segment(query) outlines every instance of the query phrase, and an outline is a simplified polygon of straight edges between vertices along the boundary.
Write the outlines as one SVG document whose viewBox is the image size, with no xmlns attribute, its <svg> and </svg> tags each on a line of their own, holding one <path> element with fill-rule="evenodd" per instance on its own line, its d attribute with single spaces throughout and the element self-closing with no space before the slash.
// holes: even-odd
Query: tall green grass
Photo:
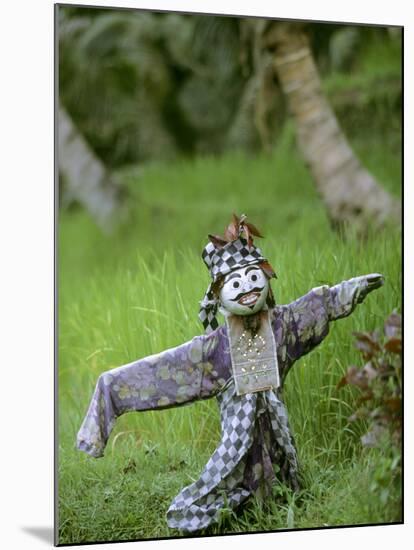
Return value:
<svg viewBox="0 0 414 550">
<path fill-rule="evenodd" d="M 202 332 L 197 316 L 199 303 L 210 279 L 200 257 L 208 232 L 221 232 L 232 212 L 245 213 L 266 235 L 260 245 L 279 276 L 273 285 L 277 303 L 288 303 L 319 284 L 334 284 L 349 277 L 379 271 L 386 277 L 386 286 L 369 296 L 351 317 L 334 323 L 324 343 L 294 366 L 286 381 L 285 396 L 298 449 L 305 489 L 298 498 L 288 492 L 284 500 L 276 494 L 265 505 L 253 499 L 238 516 L 228 510 L 220 524 L 207 532 L 218 533 L 351 524 L 382 523 L 399 521 L 399 492 L 394 490 L 391 504 L 385 507 L 369 489 L 381 456 L 375 450 L 363 450 L 358 440 L 365 427 L 347 420 L 355 406 L 356 394 L 349 389 L 336 390 L 336 385 L 347 366 L 360 360 L 352 342 L 352 332 L 380 327 L 387 315 L 401 304 L 401 252 L 399 231 L 393 227 L 359 241 L 350 235 L 345 241 L 331 232 L 322 203 L 315 192 L 310 177 L 293 147 L 289 132 L 274 155 L 250 157 L 239 154 L 218 158 L 211 157 L 127 170 L 122 176 L 129 186 L 129 220 L 112 235 L 103 235 L 83 211 L 61 212 L 59 226 L 59 397 L 59 543 L 69 543 L 176 536 L 180 533 L 167 529 L 164 516 L 170 501 L 182 487 L 195 479 L 221 437 L 216 403 L 212 400 L 169 410 L 124 415 L 118 419 L 104 458 L 94 460 L 75 450 L 75 439 L 100 372 L 179 344 Z M 374 143 L 368 161 L 377 160 L 370 168 L 395 194 L 399 195 L 400 161 L 379 143 Z"/>
</svg>

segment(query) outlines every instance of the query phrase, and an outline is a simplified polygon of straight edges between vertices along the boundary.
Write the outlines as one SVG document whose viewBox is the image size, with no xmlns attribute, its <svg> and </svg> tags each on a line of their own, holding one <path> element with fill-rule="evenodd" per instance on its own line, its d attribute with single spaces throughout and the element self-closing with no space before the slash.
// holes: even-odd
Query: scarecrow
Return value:
<svg viewBox="0 0 414 550">
<path fill-rule="evenodd" d="M 276 305 L 269 282 L 276 277 L 274 270 L 253 241 L 253 237 L 262 237 L 256 227 L 246 221 L 246 216 L 234 216 L 223 237 L 211 235 L 201 255 L 213 279 L 202 301 L 199 316 L 206 333 L 176 347 L 105 372 L 99 378 L 88 410 L 77 437 L 77 448 L 94 457 L 101 457 L 117 417 L 127 412 L 162 409 L 216 396 L 220 410 L 221 422 L 221 440 L 197 481 L 184 488 L 174 499 L 166 513 L 169 527 L 193 533 L 218 520 L 220 511 L 224 506 L 235 509 L 253 494 L 270 495 L 272 484 L 283 483 L 295 490 L 299 489 L 297 454 L 289 427 L 286 409 L 282 400 L 282 385 L 293 363 L 309 352 L 327 336 L 330 322 L 348 316 L 367 294 L 383 284 L 383 275 L 373 274 L 352 278 L 332 287 L 320 286 L 288 305 Z M 219 326 L 216 316 L 219 310 L 224 316 L 225 324 Z"/>
</svg>

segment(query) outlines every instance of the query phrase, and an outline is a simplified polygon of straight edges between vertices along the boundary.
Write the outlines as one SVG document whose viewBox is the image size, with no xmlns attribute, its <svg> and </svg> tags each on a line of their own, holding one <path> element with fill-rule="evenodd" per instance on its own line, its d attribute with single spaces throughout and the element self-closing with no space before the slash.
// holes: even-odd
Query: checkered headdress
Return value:
<svg viewBox="0 0 414 550">
<path fill-rule="evenodd" d="M 265 264 L 267 274 L 271 277 L 275 276 L 274 272 L 267 260 L 263 257 L 260 249 L 253 244 L 253 236 L 263 237 L 255 226 L 247 222 L 244 213 L 239 219 L 234 213 L 232 221 L 224 233 L 224 237 L 209 235 L 210 242 L 205 247 L 202 253 L 202 258 L 210 272 L 212 280 L 200 305 L 199 317 L 207 334 L 218 327 L 218 322 L 216 316 L 219 304 L 217 294 L 214 290 L 214 284 L 222 277 L 234 270 L 254 264 Z"/>
</svg>

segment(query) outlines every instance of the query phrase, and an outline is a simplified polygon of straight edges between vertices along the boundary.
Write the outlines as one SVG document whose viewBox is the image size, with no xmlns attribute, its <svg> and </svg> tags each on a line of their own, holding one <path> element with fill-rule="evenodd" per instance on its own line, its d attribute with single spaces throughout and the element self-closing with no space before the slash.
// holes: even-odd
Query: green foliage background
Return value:
<svg viewBox="0 0 414 550">
<path fill-rule="evenodd" d="M 334 284 L 346 278 L 372 272 L 384 273 L 386 286 L 369 296 L 351 317 L 335 323 L 323 344 L 296 364 L 287 378 L 285 394 L 304 479 L 304 489 L 298 497 L 279 487 L 266 504 L 252 500 L 238 515 L 226 510 L 220 523 L 203 534 L 213 534 L 342 525 L 401 522 L 401 486 L 393 467 L 393 448 L 363 449 L 359 439 L 367 426 L 347 421 L 355 406 L 357 395 L 349 386 L 337 392 L 336 385 L 348 366 L 361 360 L 353 345 L 352 331 L 378 328 L 393 309 L 401 309 L 401 233 L 393 226 L 359 240 L 349 232 L 345 239 L 331 232 L 323 205 L 315 192 L 310 176 L 296 150 L 293 129 L 285 123 L 271 152 L 221 150 L 189 155 L 178 153 L 176 141 L 173 155 L 151 154 L 151 162 L 144 163 L 123 149 L 124 122 L 134 124 L 126 110 L 124 119 L 91 112 L 81 125 L 97 152 L 112 151 L 103 157 L 117 169 L 117 174 L 128 191 L 129 218 L 112 234 L 105 236 L 76 204 L 59 212 L 58 237 L 58 311 L 59 543 L 72 543 L 182 536 L 165 525 L 165 513 L 173 497 L 185 485 L 196 479 L 219 439 L 218 411 L 214 400 L 169 410 L 125 415 L 118 420 L 103 459 L 94 460 L 75 450 L 75 439 L 99 373 L 188 340 L 202 331 L 197 319 L 198 304 L 210 279 L 199 255 L 209 232 L 221 232 L 232 212 L 245 213 L 266 235 L 261 245 L 279 276 L 273 287 L 277 303 L 287 303 L 320 284 Z M 397 197 L 401 195 L 400 73 L 399 41 L 385 33 L 365 30 L 348 53 L 338 57 L 327 56 L 327 44 L 336 29 L 320 34 L 315 26 L 313 39 L 324 76 L 324 84 L 358 155 L 384 186 Z M 114 91 L 111 77 L 105 85 L 92 78 L 88 85 L 114 97 L 102 103 L 82 86 L 83 67 L 91 66 L 89 57 L 67 59 L 61 57 L 71 78 L 62 76 L 61 90 L 68 103 L 80 100 L 72 115 L 80 121 L 92 102 L 98 110 L 112 103 L 119 110 L 127 104 Z M 128 76 L 128 66 L 110 66 L 118 74 L 126 95 L 135 93 L 139 83 Z M 104 145 L 93 137 L 98 133 L 109 141 Z M 80 43 L 70 55 L 82 55 Z M 110 49 L 108 39 L 97 43 Z M 99 133 L 93 126 L 101 119 Z M 115 39 L 113 52 L 120 46 Z"/>
<path fill-rule="evenodd" d="M 151 12 L 138 10 L 90 9 L 62 6 L 59 10 L 59 72 L 60 100 L 96 153 L 110 167 L 120 167 L 130 164 L 206 154 L 221 154 L 229 150 L 260 151 L 263 145 L 255 123 L 254 101 L 245 101 L 249 88 L 260 72 L 258 57 L 265 64 L 271 60 L 255 38 L 248 18 Z M 325 90 L 346 132 L 368 137 L 380 132 L 385 133 L 397 152 L 400 129 L 401 91 L 401 29 L 382 27 L 313 23 L 308 25 L 313 52 L 324 81 Z M 277 79 L 267 77 L 261 107 L 265 113 L 263 122 L 269 133 L 270 145 L 277 146 L 287 119 L 286 106 Z M 254 86 L 260 90 L 260 78 Z"/>
</svg>

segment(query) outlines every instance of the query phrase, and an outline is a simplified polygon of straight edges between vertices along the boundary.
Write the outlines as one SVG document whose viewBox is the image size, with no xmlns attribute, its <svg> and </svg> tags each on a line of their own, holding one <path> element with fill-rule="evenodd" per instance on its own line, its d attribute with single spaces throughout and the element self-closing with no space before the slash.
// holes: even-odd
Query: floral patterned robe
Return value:
<svg viewBox="0 0 414 550">
<path fill-rule="evenodd" d="M 349 315 L 365 296 L 368 284 L 364 277 L 358 277 L 341 283 L 333 287 L 323 286 L 314 289 L 291 304 L 276 306 L 271 312 L 271 324 L 276 343 L 281 386 L 277 391 L 269 390 L 238 396 L 233 382 L 227 327 L 221 326 L 209 335 L 197 336 L 187 343 L 103 373 L 99 378 L 86 416 L 78 434 L 77 448 L 95 457 L 101 457 L 117 417 L 126 412 L 162 409 L 216 396 L 220 407 L 222 432 L 221 441 L 196 482 L 183 489 L 173 501 L 167 513 L 168 526 L 188 531 L 198 530 L 217 520 L 221 508 L 228 506 L 235 508 L 251 494 L 266 491 L 277 479 L 295 489 L 299 488 L 296 452 L 289 428 L 286 409 L 281 399 L 283 381 L 294 362 L 317 346 L 329 333 L 329 322 Z"/>
</svg>

